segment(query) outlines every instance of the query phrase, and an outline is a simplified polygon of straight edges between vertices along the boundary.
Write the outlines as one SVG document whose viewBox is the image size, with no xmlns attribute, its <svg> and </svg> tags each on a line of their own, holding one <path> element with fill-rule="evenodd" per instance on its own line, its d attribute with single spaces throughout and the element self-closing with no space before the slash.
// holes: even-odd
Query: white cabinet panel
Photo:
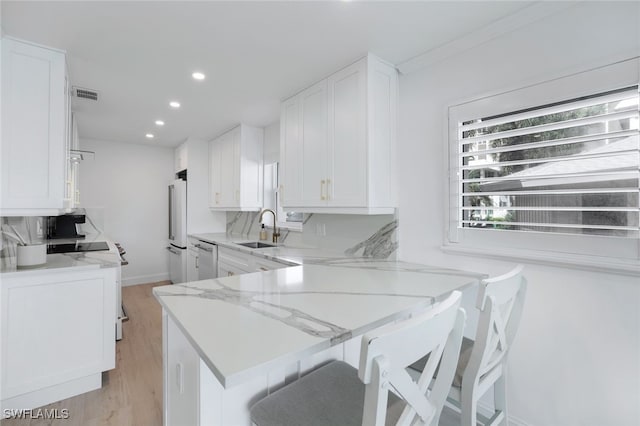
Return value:
<svg viewBox="0 0 640 426">
<path fill-rule="evenodd" d="M 187 249 L 187 282 L 190 282 L 199 280 L 198 274 L 199 264 L 198 266 L 199 260 L 198 254 L 195 250 Z"/>
<path fill-rule="evenodd" d="M 281 136 L 280 147 L 280 153 L 281 163 L 286 164 L 286 168 L 281 166 L 280 171 L 281 177 L 280 198 L 283 204 L 292 206 L 303 205 L 303 187 L 301 178 L 303 171 L 303 148 L 299 138 L 299 98 L 296 96 L 283 102 L 281 108 L 280 132 Z"/>
<path fill-rule="evenodd" d="M 223 277 L 246 273 L 253 272 L 252 256 L 248 254 L 243 253 L 233 250 L 221 247 L 218 247 L 218 277 Z"/>
<path fill-rule="evenodd" d="M 169 316 L 163 312 L 164 339 L 165 349 L 164 371 L 165 407 L 164 424 L 168 426 L 175 425 L 197 425 L 199 421 L 199 369 L 200 359 L 197 353 Z"/>
<path fill-rule="evenodd" d="M 341 207 L 358 207 L 367 205 L 367 151 L 366 128 L 366 62 L 360 61 L 336 73 L 328 78 L 329 103 L 328 167 L 327 182 L 328 193 L 327 205 Z"/>
<path fill-rule="evenodd" d="M 306 212 L 377 214 L 392 214 L 397 203 L 395 197 L 395 142 L 397 103 L 397 73 L 394 68 L 372 55 L 368 56 L 336 73 L 282 103 L 281 111 L 281 142 L 282 204 L 285 209 Z"/>
<path fill-rule="evenodd" d="M 177 173 L 186 169 L 187 169 L 188 160 L 187 156 L 188 154 L 187 143 L 185 142 L 176 148 L 174 154 L 174 169 L 175 173 Z"/>
<path fill-rule="evenodd" d="M 263 129 L 241 125 L 209 142 L 210 168 L 210 208 L 216 210 L 239 210 L 246 211 L 262 209 L 263 175 L 262 177 Z"/>
<path fill-rule="evenodd" d="M 300 144 L 302 145 L 303 157 L 302 179 L 303 183 L 303 206 L 321 206 L 326 204 L 327 154 L 326 144 L 327 140 L 327 82 L 325 80 L 304 91 L 299 95 L 300 115 Z"/>
<path fill-rule="evenodd" d="M 278 262 L 254 257 L 254 270 L 257 272 L 262 272 L 270 270 L 285 268 L 289 267 L 290 265 L 285 264 Z"/>
<path fill-rule="evenodd" d="M 62 52 L 33 45 L 8 38 L 2 38 L 2 136 L 1 141 L 2 175 L 2 214 L 11 214 L 10 209 L 59 209 L 63 208 L 66 153 L 65 155 L 65 101 L 67 94 L 65 87 L 65 56 Z"/>
<path fill-rule="evenodd" d="M 23 407 L 35 399 L 29 395 L 48 389 L 48 401 L 40 399 L 41 404 L 56 401 L 56 386 L 62 386 L 71 381 L 97 374 L 115 367 L 116 277 L 116 268 L 96 269 L 84 272 L 55 272 L 31 275 L 27 273 L 11 277 L 3 277 L 2 284 L 1 338 L 2 344 L 2 398 Z"/>
</svg>

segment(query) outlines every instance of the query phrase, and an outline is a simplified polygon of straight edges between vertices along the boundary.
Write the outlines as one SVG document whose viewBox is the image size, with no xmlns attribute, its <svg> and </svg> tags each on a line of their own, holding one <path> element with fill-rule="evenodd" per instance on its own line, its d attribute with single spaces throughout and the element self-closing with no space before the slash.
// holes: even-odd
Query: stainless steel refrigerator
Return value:
<svg viewBox="0 0 640 426">
<path fill-rule="evenodd" d="M 182 180 L 175 180 L 168 186 L 168 245 L 170 278 L 173 283 L 186 282 L 187 256 L 186 214 L 186 192 L 187 190 L 186 181 Z"/>
</svg>

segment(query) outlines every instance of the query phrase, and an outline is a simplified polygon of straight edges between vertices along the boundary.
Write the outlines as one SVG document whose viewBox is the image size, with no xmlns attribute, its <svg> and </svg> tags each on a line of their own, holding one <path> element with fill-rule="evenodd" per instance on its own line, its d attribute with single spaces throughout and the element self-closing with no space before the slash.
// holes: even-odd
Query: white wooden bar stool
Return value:
<svg viewBox="0 0 640 426">
<path fill-rule="evenodd" d="M 456 291 L 444 301 L 434 307 L 407 320 L 380 328 L 363 336 L 361 344 L 360 365 L 358 370 L 341 361 L 335 361 L 318 369 L 256 403 L 251 409 L 251 421 L 259 426 L 317 426 L 338 425 L 342 426 L 383 425 L 387 420 L 398 425 L 437 425 L 439 417 L 452 381 L 457 361 L 466 316 L 463 309 L 459 309 L 461 294 Z M 417 384 L 413 381 L 405 368 L 426 354 L 432 354 Z M 428 391 L 428 387 L 439 361 L 440 373 L 434 383 L 432 391 Z M 389 402 L 394 403 L 395 410 L 387 410 Z"/>
<path fill-rule="evenodd" d="M 476 306 L 480 312 L 475 341 L 465 337 L 462 342 L 460 355 L 453 382 L 447 401 L 461 411 L 461 424 L 465 426 L 476 426 L 478 418 L 486 425 L 507 424 L 506 378 L 507 356 L 514 339 L 520 320 L 526 292 L 526 280 L 522 275 L 523 266 L 519 265 L 511 271 L 503 275 L 481 281 Z M 477 401 L 493 386 L 495 411 L 489 419 L 477 413 Z M 427 359 L 423 358 L 410 366 L 409 371 L 413 378 L 422 375 Z"/>
</svg>

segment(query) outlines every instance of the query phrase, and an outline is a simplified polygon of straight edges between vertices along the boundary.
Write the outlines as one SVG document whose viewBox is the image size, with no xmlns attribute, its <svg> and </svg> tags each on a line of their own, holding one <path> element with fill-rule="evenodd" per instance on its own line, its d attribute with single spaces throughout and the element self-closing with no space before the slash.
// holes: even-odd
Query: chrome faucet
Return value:
<svg viewBox="0 0 640 426">
<path fill-rule="evenodd" d="M 274 243 L 278 243 L 278 239 L 280 235 L 276 226 L 277 221 L 276 218 L 276 214 L 273 210 L 269 209 L 263 209 L 260 214 L 259 220 L 261 223 L 264 214 L 268 212 L 272 213 L 273 217 L 273 227 L 272 242 Z"/>
</svg>

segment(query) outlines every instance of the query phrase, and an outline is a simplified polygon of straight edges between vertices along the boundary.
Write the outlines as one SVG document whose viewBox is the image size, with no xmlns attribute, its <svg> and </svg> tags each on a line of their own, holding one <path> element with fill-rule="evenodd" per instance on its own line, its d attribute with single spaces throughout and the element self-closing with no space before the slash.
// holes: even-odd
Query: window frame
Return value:
<svg viewBox="0 0 640 426">
<path fill-rule="evenodd" d="M 263 191 L 265 196 L 263 197 L 266 201 L 266 195 L 267 179 L 266 175 L 268 166 L 274 165 L 275 172 L 274 172 L 272 177 L 276 179 L 273 183 L 273 191 L 275 195 L 275 207 L 270 205 L 267 207 L 273 209 L 276 214 L 276 226 L 281 229 L 287 229 L 291 231 L 302 232 L 304 220 L 301 222 L 289 222 L 281 219 L 286 218 L 286 213 L 282 207 L 282 203 L 280 201 L 280 187 L 279 182 L 280 178 L 279 174 L 280 168 L 280 161 L 275 161 L 264 165 L 263 170 Z M 270 216 L 265 226 L 273 226 Z"/>
<path fill-rule="evenodd" d="M 464 228 L 460 226 L 460 189 L 458 123 L 479 117 L 493 116 L 618 89 L 639 84 L 640 59 L 634 58 L 597 68 L 452 105 L 448 109 L 448 133 L 445 152 L 448 169 L 445 194 L 445 230 L 443 251 L 513 260 L 533 261 L 592 269 L 605 269 L 623 273 L 640 274 L 640 238 L 570 234 L 509 230 Z"/>
</svg>

